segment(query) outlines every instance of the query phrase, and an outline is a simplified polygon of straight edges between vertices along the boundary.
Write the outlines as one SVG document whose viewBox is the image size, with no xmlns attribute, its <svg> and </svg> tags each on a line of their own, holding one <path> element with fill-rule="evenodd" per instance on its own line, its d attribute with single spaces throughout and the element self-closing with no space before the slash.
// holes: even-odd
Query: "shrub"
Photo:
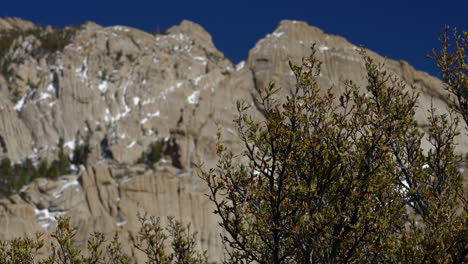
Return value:
<svg viewBox="0 0 468 264">
<path fill-rule="evenodd" d="M 7 197 L 13 194 L 18 193 L 23 186 L 30 183 L 35 179 L 41 177 L 51 179 L 57 179 L 59 176 L 71 173 L 70 165 L 73 164 L 77 165 L 81 164 L 85 164 L 89 151 L 88 144 L 80 145 L 75 148 L 72 161 L 65 153 L 64 150 L 64 141 L 60 137 L 58 145 L 59 150 L 57 159 L 48 164 L 48 162 L 44 160 L 39 160 L 37 166 L 34 165 L 32 160 L 28 158 L 21 163 L 14 164 L 7 158 L 2 159 L 0 163 L 0 198 Z"/>
<path fill-rule="evenodd" d="M 241 156 L 246 162 L 242 162 L 219 141 L 217 148 L 219 159 L 217 168 L 201 173 L 209 188 L 209 197 L 215 206 L 225 233 L 221 234 L 228 254 L 227 263 L 415 263 L 461 263 L 466 260 L 466 223 L 468 206 L 464 197 L 460 174 L 456 168 L 461 157 L 454 154 L 457 120 L 445 115 L 437 115 L 433 108 L 429 113 L 430 128 L 426 136 L 421 132 L 414 117 L 418 95 L 361 51 L 367 72 L 367 85 L 364 91 L 351 81 L 346 82 L 345 92 L 337 98 L 330 90 L 320 91 L 317 81 L 322 63 L 316 59 L 314 46 L 311 56 L 304 59 L 299 66 L 289 64 L 297 81 L 283 101 L 278 95 L 279 90 L 272 84 L 259 92 L 258 103 L 264 110 L 265 120 L 256 120 L 248 114 L 249 104 L 237 102 L 238 116 L 236 121 L 245 149 Z M 424 135 L 433 147 L 427 153 L 421 148 Z"/>
<path fill-rule="evenodd" d="M 88 254 L 84 255 L 74 241 L 77 232 L 77 228 L 71 226 L 69 217 L 59 217 L 56 230 L 50 236 L 53 240 L 51 249 L 41 261 L 36 257 L 44 245 L 43 235 L 38 233 L 34 239 L 26 238 L 19 238 L 9 241 L 0 241 L 0 264 L 31 264 L 35 263 L 50 264 L 95 264 L 99 263 L 112 264 L 126 264 L 130 263 L 130 257 L 122 252 L 121 243 L 117 232 L 108 244 L 105 237 L 102 233 L 98 232 L 93 233 L 87 243 Z M 141 226 L 135 242 L 133 246 L 144 253 L 147 259 L 147 263 L 161 264 L 180 263 L 192 264 L 199 263 L 208 263 L 204 253 L 199 253 L 195 248 L 195 243 L 196 233 L 191 233 L 189 227 L 185 227 L 182 223 L 169 217 L 169 225 L 165 230 L 161 227 L 159 218 L 139 217 Z M 171 248 L 172 252 L 168 254 L 166 239 L 171 238 Z"/>
<path fill-rule="evenodd" d="M 75 148 L 73 151 L 71 163 L 75 165 L 86 165 L 86 164 L 90 150 L 89 144 L 86 142 L 83 144 L 79 144 L 78 140 L 76 140 L 75 143 Z"/>
<path fill-rule="evenodd" d="M 53 29 L 52 31 L 48 31 L 45 27 L 34 27 L 36 28 L 25 30 L 18 30 L 16 29 L 12 30 L 0 31 L 0 57 L 3 57 L 6 52 L 8 51 L 15 40 L 20 37 L 25 37 L 31 35 L 35 37 L 39 40 L 41 44 L 38 49 L 44 52 L 48 52 L 52 53 L 58 51 L 62 51 L 64 47 L 70 43 L 74 36 L 78 28 L 73 27 L 63 28 L 65 29 L 59 28 Z"/>
<path fill-rule="evenodd" d="M 15 61 L 5 56 L 14 41 L 20 37 L 25 37 L 31 35 L 40 41 L 40 46 L 35 48 L 31 51 L 31 55 L 36 58 L 47 54 L 54 53 L 58 51 L 62 51 L 66 45 L 68 45 L 72 40 L 77 30 L 77 27 L 58 28 L 48 32 L 45 27 L 34 27 L 36 28 L 25 30 L 19 30 L 17 29 L 0 31 L 0 60 L 1 74 L 8 80 L 13 73 L 9 65 Z"/>
<path fill-rule="evenodd" d="M 165 141 L 162 139 L 157 141 L 150 144 L 149 147 L 148 151 L 142 153 L 142 156 L 138 159 L 137 163 L 143 163 L 147 165 L 152 168 L 154 168 L 154 163 L 158 162 L 162 157 L 163 151 L 164 151 Z"/>
</svg>

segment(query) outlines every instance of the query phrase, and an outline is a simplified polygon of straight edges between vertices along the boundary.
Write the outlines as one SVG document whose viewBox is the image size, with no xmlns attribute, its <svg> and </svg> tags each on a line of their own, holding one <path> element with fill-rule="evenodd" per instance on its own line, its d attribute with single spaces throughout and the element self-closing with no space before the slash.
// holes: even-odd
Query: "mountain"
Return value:
<svg viewBox="0 0 468 264">
<path fill-rule="evenodd" d="M 89 152 L 82 163 L 73 164 L 66 174 L 56 179 L 37 177 L 17 193 L 0 200 L 0 240 L 9 239 L 19 236 L 31 236 L 38 231 L 49 232 L 54 229 L 56 215 L 70 215 L 79 229 L 76 241 L 84 244 L 90 233 L 97 230 L 110 236 L 117 230 L 124 241 L 132 242 L 139 228 L 138 213 L 160 216 L 173 216 L 192 226 L 199 234 L 199 243 L 214 261 L 223 257 L 217 217 L 212 213 L 214 209 L 205 195 L 207 188 L 197 176 L 197 165 L 202 163 L 205 168 L 216 167 L 215 145 L 219 127 L 227 145 L 237 152 L 243 150 L 233 121 L 236 116 L 235 100 L 244 100 L 252 106 L 252 114 L 261 119 L 262 113 L 253 100 L 257 90 L 265 86 L 271 81 L 284 88 L 292 87 L 294 79 L 287 62 L 300 63 L 301 58 L 309 55 L 311 43 L 316 43 L 317 57 L 324 62 L 319 82 L 324 88 L 330 87 L 337 94 L 343 91 L 344 81 L 349 79 L 364 86 L 366 73 L 357 47 L 342 37 L 328 34 L 304 22 L 283 20 L 275 31 L 259 41 L 249 53 L 247 61 L 235 65 L 216 48 L 209 33 L 196 23 L 185 21 L 161 34 L 152 34 L 124 26 L 103 27 L 91 22 L 79 26 L 60 29 L 39 26 L 18 18 L 0 19 L 0 158 L 7 158 L 18 164 L 24 164 L 27 158 L 38 165 L 42 160 L 54 165 L 62 152 L 71 157 L 80 147 L 87 146 Z M 420 94 L 416 116 L 424 130 L 428 111 L 431 104 L 443 113 L 448 111 L 443 83 L 438 79 L 415 69 L 405 61 L 394 61 L 369 51 L 370 55 L 409 85 L 413 84 Z M 159 159 L 148 160 L 148 150 L 160 144 Z M 459 139 L 458 152 L 468 151 L 468 141 L 464 133 Z M 126 251 L 137 258 L 142 257 L 126 246 Z"/>
</svg>

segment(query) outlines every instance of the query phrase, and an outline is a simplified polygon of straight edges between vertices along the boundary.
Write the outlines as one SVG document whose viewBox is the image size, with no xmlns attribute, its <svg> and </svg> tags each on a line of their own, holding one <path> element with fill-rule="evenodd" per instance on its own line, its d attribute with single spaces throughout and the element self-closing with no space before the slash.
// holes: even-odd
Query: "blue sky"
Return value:
<svg viewBox="0 0 468 264">
<path fill-rule="evenodd" d="M 247 57 L 249 51 L 258 40 L 274 30 L 282 19 L 290 19 L 306 21 L 311 25 L 319 27 L 326 32 L 343 36 L 356 45 L 363 45 L 389 58 L 406 60 L 417 69 L 438 75 L 435 64 L 425 56 L 431 49 L 439 45 L 437 37 L 445 24 L 456 26 L 460 29 L 468 29 L 468 0 L 423 1 L 401 0 L 381 1 L 377 0 L 369 1 L 294 0 L 282 1 L 246 1 L 242 0 L 226 1 L 221 0 L 213 1 L 193 0 L 189 1 L 173 0 L 160 1 L 140 0 L 127 1 L 89 0 L 74 1 L 56 0 L 44 1 L 30 0 L 17 1 L 11 0 L 0 0 L 0 17 L 14 16 L 23 18 L 37 23 L 62 27 L 69 24 L 80 24 L 87 21 L 93 21 L 104 26 L 117 25 L 127 25 L 147 31 L 161 30 L 177 24 L 185 18 L 200 24 L 210 32 L 218 49 L 237 62 Z"/>
</svg>

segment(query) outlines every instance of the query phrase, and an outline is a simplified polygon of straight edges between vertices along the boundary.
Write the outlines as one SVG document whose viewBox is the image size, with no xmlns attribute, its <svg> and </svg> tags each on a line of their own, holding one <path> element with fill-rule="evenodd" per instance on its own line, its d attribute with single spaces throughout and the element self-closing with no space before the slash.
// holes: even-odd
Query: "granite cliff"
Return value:
<svg viewBox="0 0 468 264">
<path fill-rule="evenodd" d="M 256 109 L 253 98 L 257 90 L 272 81 L 282 87 L 289 87 L 295 83 L 287 61 L 299 63 L 302 57 L 309 55 L 311 43 L 316 43 L 317 55 L 324 65 L 319 81 L 322 87 L 332 87 L 336 93 L 342 92 L 344 80 L 350 79 L 364 85 L 365 75 L 363 61 L 357 52 L 357 47 L 340 36 L 330 35 L 303 22 L 285 20 L 281 22 L 276 30 L 262 39 L 250 50 L 247 61 L 235 65 L 216 48 L 209 33 L 196 23 L 185 21 L 167 30 L 167 34 L 150 34 L 137 29 L 123 26 L 103 27 L 91 22 L 69 29 L 73 33 L 67 45 L 53 51 L 45 48 L 44 40 L 34 34 L 18 34 L 0 57 L 2 69 L 0 76 L 0 158 L 8 158 L 19 164 L 26 159 L 51 161 L 57 157 L 59 138 L 64 139 L 64 151 L 69 155 L 81 144 L 89 145 L 90 152 L 85 164 L 73 168 L 72 172 L 55 180 L 39 178 L 22 188 L 19 193 L 0 200 L 0 239 L 10 239 L 17 236 L 32 235 L 38 231 L 50 232 L 54 227 L 56 215 L 69 215 L 80 230 L 76 240 L 83 243 L 92 231 L 97 230 L 109 235 L 118 230 L 124 241 L 132 241 L 139 227 L 136 213 L 143 212 L 157 216 L 173 216 L 191 225 L 199 234 L 199 243 L 213 260 L 222 258 L 222 245 L 218 235 L 220 231 L 212 206 L 204 194 L 206 187 L 197 176 L 196 164 L 212 167 L 217 163 L 214 148 L 218 128 L 222 128 L 223 138 L 236 152 L 242 148 L 233 121 L 236 115 L 235 100 L 245 100 L 253 106 L 253 114 L 261 118 L 261 109 Z M 447 104 L 442 82 L 426 73 L 418 71 L 406 62 L 387 59 L 369 51 L 370 55 L 409 84 L 414 84 L 420 94 L 417 118 L 424 128 L 427 111 L 431 103 L 442 112 L 446 112 Z M 32 23 L 18 18 L 0 19 L 0 32 L 13 31 L 31 32 L 38 27 Z M 158 141 L 163 142 L 164 148 L 161 159 L 153 166 L 138 164 L 138 160 L 151 144 Z M 468 142 L 464 133 L 459 139 L 459 152 L 468 151 Z M 40 30 L 53 34 L 57 29 L 46 27 Z M 127 247 L 128 254 L 137 254 Z"/>
</svg>

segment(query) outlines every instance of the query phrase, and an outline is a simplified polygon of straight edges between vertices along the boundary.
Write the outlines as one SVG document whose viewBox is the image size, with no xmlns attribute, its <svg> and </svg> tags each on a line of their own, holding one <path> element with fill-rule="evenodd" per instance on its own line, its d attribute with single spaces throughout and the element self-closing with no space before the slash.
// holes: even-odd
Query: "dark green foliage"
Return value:
<svg viewBox="0 0 468 264">
<path fill-rule="evenodd" d="M 122 50 L 120 50 L 116 52 L 116 58 L 114 58 L 118 61 L 120 61 L 121 58 L 123 53 Z"/>
<path fill-rule="evenodd" d="M 64 149 L 64 142 L 63 138 L 60 138 L 59 141 L 58 145 L 59 151 L 57 159 L 53 163 L 52 161 L 52 166 L 56 168 L 57 169 L 53 169 L 57 172 L 57 176 L 67 174 L 71 172 L 70 169 L 70 165 L 71 165 L 69 157 L 65 154 Z"/>
<path fill-rule="evenodd" d="M 59 149 L 57 159 L 48 164 L 45 160 L 39 161 L 35 167 L 31 159 L 27 159 L 22 163 L 16 164 L 12 164 L 8 158 L 4 158 L 0 163 L 0 198 L 7 197 L 19 191 L 23 186 L 40 177 L 51 179 L 57 179 L 59 176 L 68 174 L 72 172 L 70 168 L 71 164 L 78 165 L 86 165 L 86 163 L 90 149 L 87 143 L 80 145 L 76 143 L 76 147 L 73 153 L 73 157 L 71 160 L 66 154 L 64 150 L 64 141 L 61 137 L 58 144 Z"/>
<path fill-rule="evenodd" d="M 148 151 L 142 153 L 142 155 L 137 162 L 138 163 L 143 163 L 147 165 L 152 168 L 154 167 L 154 163 L 158 162 L 162 157 L 165 145 L 165 141 L 161 139 L 157 141 L 150 144 L 149 147 Z"/>
<path fill-rule="evenodd" d="M 59 28 L 54 30 L 51 32 L 42 32 L 38 34 L 35 34 L 41 42 L 41 49 L 48 53 L 53 53 L 57 51 L 61 51 L 70 43 L 74 36 L 76 32 L 76 28 L 67 28 L 63 29 Z"/>
<path fill-rule="evenodd" d="M 46 161 L 40 161 L 37 167 L 33 165 L 32 159 L 26 159 L 23 163 L 13 164 L 11 162 L 7 157 L 0 161 L 0 198 L 7 197 L 18 192 L 25 185 L 37 178 L 42 177 L 51 179 L 55 179 L 59 176 L 69 173 L 69 170 L 62 167 L 58 161 L 54 161 L 49 167 Z"/>
<path fill-rule="evenodd" d="M 85 143 L 80 145 L 77 140 L 75 143 L 75 149 L 74 149 L 72 158 L 71 163 L 75 165 L 86 165 L 86 161 L 87 161 L 90 150 L 89 144 L 86 141 Z"/>
</svg>

